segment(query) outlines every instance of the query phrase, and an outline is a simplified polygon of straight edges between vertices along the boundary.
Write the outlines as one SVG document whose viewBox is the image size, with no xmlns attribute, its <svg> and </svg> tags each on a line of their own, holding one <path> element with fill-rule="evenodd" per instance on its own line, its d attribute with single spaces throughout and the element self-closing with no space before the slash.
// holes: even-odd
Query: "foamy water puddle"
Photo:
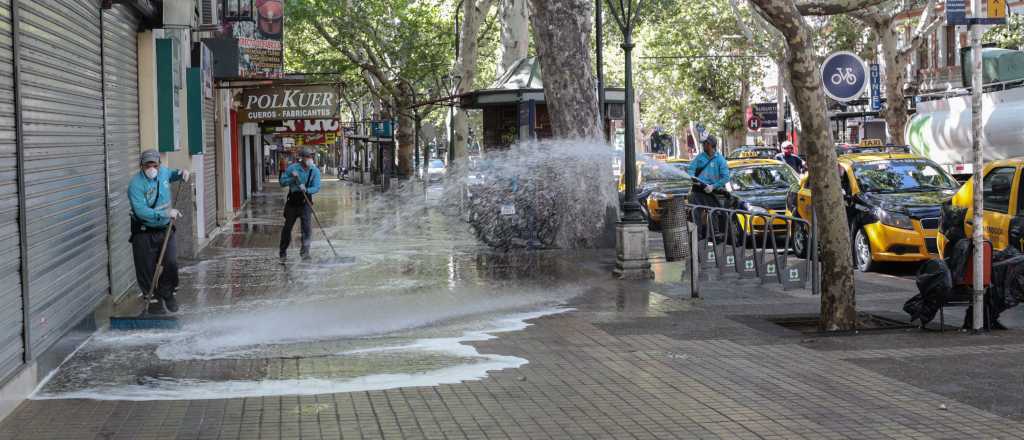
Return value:
<svg viewBox="0 0 1024 440">
<path fill-rule="evenodd" d="M 524 329 L 528 320 L 569 310 L 556 305 L 579 292 L 570 287 L 553 297 L 551 292 L 478 290 L 374 296 L 335 297 L 323 296 L 288 301 L 263 300 L 238 309 L 216 308 L 188 319 L 180 332 L 100 332 L 31 396 L 35 399 L 162 400 L 228 398 L 360 391 L 412 386 L 427 386 L 485 378 L 488 371 L 519 367 L 529 361 L 519 357 L 480 353 L 467 342 L 491 339 L 500 333 Z"/>
</svg>

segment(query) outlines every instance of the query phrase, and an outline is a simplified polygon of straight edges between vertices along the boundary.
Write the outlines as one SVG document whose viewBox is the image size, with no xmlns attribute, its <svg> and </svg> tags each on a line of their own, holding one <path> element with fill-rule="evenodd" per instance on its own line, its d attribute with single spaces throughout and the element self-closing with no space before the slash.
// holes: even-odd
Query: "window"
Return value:
<svg viewBox="0 0 1024 440">
<path fill-rule="evenodd" d="M 253 0 L 224 0 L 222 11 L 226 21 L 253 21 Z"/>
<path fill-rule="evenodd" d="M 1012 182 L 1016 172 L 1016 167 L 1002 167 L 993 169 L 987 174 L 983 180 L 984 204 L 984 210 L 1001 213 L 1008 213 L 1011 195 Z"/>
<path fill-rule="evenodd" d="M 1019 216 L 1024 215 L 1024 173 L 1021 173 L 1018 182 L 1017 208 L 1017 215 Z"/>
<path fill-rule="evenodd" d="M 853 168 L 854 175 L 862 192 L 899 193 L 941 191 L 954 191 L 957 187 L 955 180 L 933 162 L 922 159 L 895 159 L 866 162 L 855 164 Z"/>
</svg>

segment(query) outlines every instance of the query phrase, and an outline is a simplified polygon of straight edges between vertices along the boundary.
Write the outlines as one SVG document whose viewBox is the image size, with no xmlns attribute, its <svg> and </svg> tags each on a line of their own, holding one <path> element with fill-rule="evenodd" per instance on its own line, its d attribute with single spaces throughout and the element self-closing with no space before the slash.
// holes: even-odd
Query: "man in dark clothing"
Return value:
<svg viewBox="0 0 1024 440">
<path fill-rule="evenodd" d="M 279 178 L 279 182 L 282 187 L 288 187 L 289 191 L 284 211 L 285 223 L 281 235 L 279 255 L 282 260 L 287 258 L 287 250 L 290 244 L 292 230 L 297 219 L 301 219 L 301 231 L 302 243 L 299 255 L 304 259 L 308 259 L 312 233 L 311 223 L 312 219 L 312 196 L 319 191 L 321 183 L 321 174 L 314 161 L 314 152 L 308 148 L 303 148 L 300 154 L 300 161 L 289 166 Z"/>
<path fill-rule="evenodd" d="M 801 174 L 806 171 L 805 163 L 801 158 L 794 153 L 794 147 L 791 141 L 785 141 L 782 145 L 783 153 L 781 153 L 776 156 L 776 160 L 784 162 L 792 168 L 796 173 Z"/>
<path fill-rule="evenodd" d="M 147 307 L 148 314 L 164 314 L 166 309 L 172 313 L 179 311 L 174 294 L 179 282 L 175 240 L 171 219 L 182 217 L 181 212 L 171 207 L 172 201 L 170 182 L 182 181 L 181 185 L 188 181 L 190 174 L 188 170 L 172 170 L 160 164 L 161 159 L 158 151 L 150 149 L 143 152 L 140 159 L 140 171 L 131 180 L 127 191 L 131 207 L 132 225 L 131 243 L 138 285 L 144 295 L 149 292 L 168 227 L 172 227 L 162 263 L 163 269 L 156 290 Z"/>
</svg>

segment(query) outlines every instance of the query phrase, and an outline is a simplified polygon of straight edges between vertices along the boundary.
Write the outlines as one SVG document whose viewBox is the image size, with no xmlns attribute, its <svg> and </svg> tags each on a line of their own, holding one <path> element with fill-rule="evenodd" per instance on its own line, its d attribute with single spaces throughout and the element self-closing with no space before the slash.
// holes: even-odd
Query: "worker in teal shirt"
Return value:
<svg viewBox="0 0 1024 440">
<path fill-rule="evenodd" d="M 179 210 L 172 208 L 172 192 L 170 183 L 179 181 L 183 184 L 188 181 L 190 174 L 188 170 L 173 170 L 161 165 L 159 151 L 151 149 L 143 152 L 140 158 L 140 170 L 131 180 L 127 191 L 131 210 L 131 239 L 134 262 L 138 285 L 142 292 L 149 292 L 167 229 L 170 225 L 172 218 L 179 218 L 183 215 Z M 174 232 L 172 228 L 162 264 L 164 268 L 154 295 L 147 307 L 147 311 L 152 314 L 161 314 L 167 311 L 176 312 L 178 308 L 175 293 L 179 283 Z"/>
<path fill-rule="evenodd" d="M 710 194 L 717 189 L 723 189 L 730 179 L 730 173 L 727 162 L 723 155 L 717 151 L 717 141 L 715 137 L 709 136 L 703 143 L 703 152 L 695 157 L 691 162 L 689 166 L 689 173 L 696 181 L 694 184 L 694 190 L 702 190 L 705 194 Z"/>
<path fill-rule="evenodd" d="M 302 240 L 300 255 L 303 259 L 308 259 L 312 233 L 311 223 L 312 219 L 312 205 L 313 194 L 319 193 L 321 182 L 321 174 L 315 163 L 313 150 L 309 148 L 302 148 L 299 162 L 291 164 L 279 178 L 280 185 L 289 189 L 284 211 L 285 224 L 281 234 L 279 255 L 282 260 L 287 259 L 287 250 L 290 245 L 292 232 L 296 220 L 301 218 L 301 236 Z"/>
</svg>

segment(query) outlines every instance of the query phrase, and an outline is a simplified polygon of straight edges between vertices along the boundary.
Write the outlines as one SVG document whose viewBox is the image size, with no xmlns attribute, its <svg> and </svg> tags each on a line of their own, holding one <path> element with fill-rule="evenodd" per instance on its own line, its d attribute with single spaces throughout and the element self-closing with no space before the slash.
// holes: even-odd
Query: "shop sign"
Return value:
<svg viewBox="0 0 1024 440">
<path fill-rule="evenodd" d="M 328 85 L 312 86 L 297 85 L 246 90 L 242 95 L 240 117 L 240 122 L 258 122 L 297 119 L 332 119 L 337 117 L 338 105 L 338 97 L 336 88 Z"/>
<path fill-rule="evenodd" d="M 237 39 L 238 51 L 238 77 L 243 78 L 283 78 L 283 46 L 282 42 L 284 19 L 284 0 L 228 0 L 228 11 L 237 10 L 237 18 L 233 20 L 230 15 L 228 19 L 232 37 Z"/>
</svg>

